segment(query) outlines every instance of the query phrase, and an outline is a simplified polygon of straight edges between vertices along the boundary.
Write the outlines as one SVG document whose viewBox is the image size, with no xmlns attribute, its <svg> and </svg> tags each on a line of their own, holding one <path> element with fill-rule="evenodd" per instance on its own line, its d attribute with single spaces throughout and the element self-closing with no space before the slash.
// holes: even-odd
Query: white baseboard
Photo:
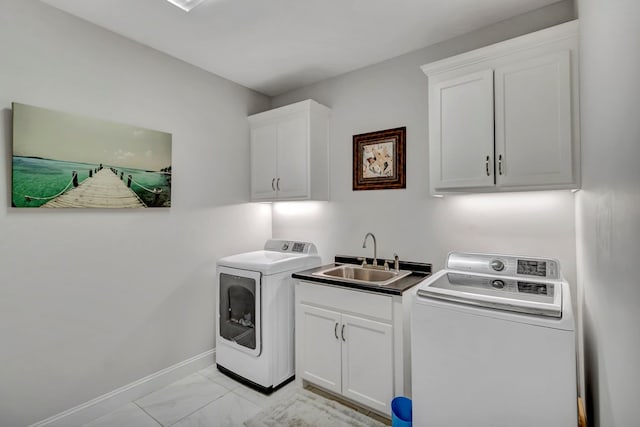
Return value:
<svg viewBox="0 0 640 427">
<path fill-rule="evenodd" d="M 172 383 L 188 375 L 213 364 L 215 360 L 215 349 L 212 349 L 159 371 L 91 400 L 31 425 L 30 427 L 64 427 L 81 425 L 106 414 L 132 401 L 142 397 L 156 390 Z"/>
</svg>

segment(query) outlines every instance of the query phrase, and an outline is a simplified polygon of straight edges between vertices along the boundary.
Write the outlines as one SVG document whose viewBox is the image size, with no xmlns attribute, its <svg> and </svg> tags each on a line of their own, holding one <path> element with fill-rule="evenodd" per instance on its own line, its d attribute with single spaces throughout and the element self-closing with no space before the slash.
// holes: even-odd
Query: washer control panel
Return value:
<svg viewBox="0 0 640 427">
<path fill-rule="evenodd" d="M 479 254 L 451 252 L 447 259 L 447 268 L 449 269 L 468 272 L 510 276 L 536 277 L 550 279 L 560 279 L 560 273 L 559 262 L 554 259 L 520 256 L 489 254 Z M 493 287 L 498 288 L 499 284 Z"/>
<path fill-rule="evenodd" d="M 493 270 L 498 272 L 503 271 L 505 266 L 503 261 L 502 261 L 498 259 L 495 259 L 490 262 L 490 265 Z"/>
</svg>

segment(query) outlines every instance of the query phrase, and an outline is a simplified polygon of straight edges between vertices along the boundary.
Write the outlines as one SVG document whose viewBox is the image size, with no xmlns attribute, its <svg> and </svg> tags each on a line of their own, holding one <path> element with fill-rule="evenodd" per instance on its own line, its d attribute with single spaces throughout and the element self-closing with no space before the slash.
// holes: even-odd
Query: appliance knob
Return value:
<svg viewBox="0 0 640 427">
<path fill-rule="evenodd" d="M 505 285 L 504 281 L 500 280 L 493 280 L 492 283 L 492 287 L 498 289 L 503 289 Z"/>
<path fill-rule="evenodd" d="M 492 260 L 490 264 L 491 268 L 495 271 L 503 271 L 505 267 L 504 263 L 502 261 L 495 259 L 497 260 Z"/>
<path fill-rule="evenodd" d="M 287 242 L 283 243 L 282 248 L 283 252 L 284 251 L 288 250 L 289 246 L 289 244 L 290 243 Z"/>
</svg>

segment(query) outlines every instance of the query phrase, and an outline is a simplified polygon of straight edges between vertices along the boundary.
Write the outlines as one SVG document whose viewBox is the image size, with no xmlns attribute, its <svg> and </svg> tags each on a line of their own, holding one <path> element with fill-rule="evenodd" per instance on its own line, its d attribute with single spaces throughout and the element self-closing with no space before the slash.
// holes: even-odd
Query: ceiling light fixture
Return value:
<svg viewBox="0 0 640 427">
<path fill-rule="evenodd" d="M 185 12 L 189 12 L 189 11 L 203 2 L 205 0 L 167 0 L 167 1 L 185 11 Z"/>
</svg>

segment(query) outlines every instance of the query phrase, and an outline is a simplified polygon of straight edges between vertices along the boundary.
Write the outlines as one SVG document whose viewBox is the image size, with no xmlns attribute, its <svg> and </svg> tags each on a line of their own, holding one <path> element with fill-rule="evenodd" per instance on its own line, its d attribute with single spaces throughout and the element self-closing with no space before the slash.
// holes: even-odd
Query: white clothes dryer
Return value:
<svg viewBox="0 0 640 427">
<path fill-rule="evenodd" d="M 216 363 L 219 370 L 229 376 L 268 394 L 293 379 L 295 371 L 294 360 L 294 283 L 290 273 L 319 266 L 321 261 L 314 243 L 279 240 L 268 240 L 262 250 L 224 257 L 217 261 L 217 290 Z"/>
<path fill-rule="evenodd" d="M 447 260 L 447 268 L 434 274 L 419 285 L 411 307 L 413 420 L 416 427 L 446 426 L 451 427 L 538 427 L 542 426 L 573 427 L 577 425 L 577 394 L 574 320 L 568 283 L 562 278 L 558 261 L 553 259 L 497 255 L 450 253 Z"/>
</svg>

